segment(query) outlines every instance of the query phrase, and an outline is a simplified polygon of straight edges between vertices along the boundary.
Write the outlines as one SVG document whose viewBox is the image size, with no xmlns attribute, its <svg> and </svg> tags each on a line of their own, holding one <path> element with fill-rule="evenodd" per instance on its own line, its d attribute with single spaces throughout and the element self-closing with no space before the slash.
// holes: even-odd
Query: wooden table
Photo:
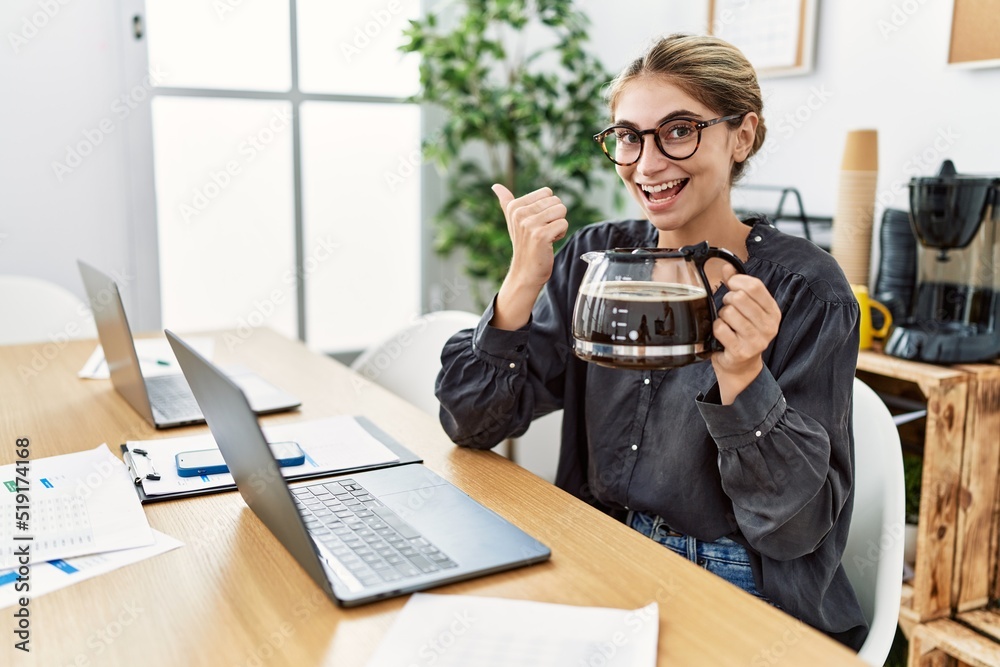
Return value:
<svg viewBox="0 0 1000 667">
<path fill-rule="evenodd" d="M 853 653 L 830 639 L 663 548 L 495 454 L 457 448 L 447 440 L 436 421 L 333 361 L 262 328 L 245 338 L 217 336 L 215 359 L 222 363 L 239 361 L 304 399 L 301 412 L 266 417 L 267 424 L 345 414 L 363 414 L 420 455 L 430 467 L 552 548 L 552 560 L 546 563 L 437 589 L 437 593 L 464 594 L 632 609 L 659 602 L 659 665 L 778 665 L 862 665 Z M 12 610 L 0 613 L 0 664 L 7 665 L 312 665 L 363 666 L 407 599 L 401 597 L 345 611 L 328 600 L 243 502 L 237 492 L 145 505 L 151 526 L 183 541 L 186 546 L 30 601 L 31 655 L 14 650 Z M 206 426 L 155 432 L 124 401 L 106 381 L 80 380 L 75 375 L 95 346 L 93 341 L 0 348 L 0 464 L 14 461 L 15 438 L 29 436 L 33 458 L 90 449 L 104 441 L 115 450 L 122 441 L 201 433 Z"/>
</svg>

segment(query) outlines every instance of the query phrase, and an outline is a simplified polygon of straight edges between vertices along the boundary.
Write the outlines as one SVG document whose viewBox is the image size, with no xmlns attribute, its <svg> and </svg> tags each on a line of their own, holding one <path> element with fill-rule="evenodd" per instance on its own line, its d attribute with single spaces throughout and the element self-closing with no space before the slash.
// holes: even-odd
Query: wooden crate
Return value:
<svg viewBox="0 0 1000 667">
<path fill-rule="evenodd" d="M 864 351 L 859 354 L 858 376 L 877 390 L 926 402 L 928 410 L 925 431 L 917 433 L 911 428 L 905 439 L 922 438 L 924 456 L 916 565 L 913 583 L 904 587 L 899 623 L 910 640 L 909 667 L 1000 667 L 1000 613 L 984 609 L 1000 597 L 1000 363 L 938 366 L 892 358 L 875 351 Z"/>
<path fill-rule="evenodd" d="M 1000 613 L 980 610 L 958 615 L 955 620 L 942 619 L 914 626 L 910 639 L 910 648 L 908 656 L 908 667 L 1000 667 Z"/>
<path fill-rule="evenodd" d="M 1000 444 L 1000 364 L 980 364 L 957 366 L 969 374 L 969 392 L 961 480 L 953 589 L 954 608 L 958 612 L 984 608 L 993 599 L 1000 598 L 997 577 L 998 557 L 1000 553 Z"/>
<path fill-rule="evenodd" d="M 962 369 L 921 363 L 891 357 L 876 351 L 860 351 L 857 376 L 878 391 L 913 397 L 914 392 L 927 406 L 926 429 L 923 450 L 923 469 L 915 571 L 911 594 L 905 595 L 900 616 L 912 625 L 951 615 L 954 608 L 953 586 L 960 502 L 977 511 L 982 500 L 962 492 L 962 460 L 966 438 L 970 372 Z M 994 499 L 992 495 L 989 500 L 991 508 Z M 972 514 L 970 518 L 978 518 L 980 514 Z"/>
</svg>

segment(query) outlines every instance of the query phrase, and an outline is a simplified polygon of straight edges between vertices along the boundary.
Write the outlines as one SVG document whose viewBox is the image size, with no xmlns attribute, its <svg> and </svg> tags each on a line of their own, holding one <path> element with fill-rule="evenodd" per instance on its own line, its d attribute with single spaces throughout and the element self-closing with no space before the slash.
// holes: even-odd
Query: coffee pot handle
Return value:
<svg viewBox="0 0 1000 667">
<path fill-rule="evenodd" d="M 733 253 L 725 249 L 709 246 L 708 242 L 704 241 L 697 244 L 683 247 L 680 250 L 689 261 L 693 261 L 697 269 L 707 294 L 710 317 L 710 326 L 706 346 L 711 352 L 723 351 L 723 346 L 715 339 L 711 327 L 718 315 L 711 286 L 704 269 L 704 265 L 709 259 L 716 258 L 724 260 L 734 267 L 738 273 L 747 274 L 744 263 Z"/>
</svg>

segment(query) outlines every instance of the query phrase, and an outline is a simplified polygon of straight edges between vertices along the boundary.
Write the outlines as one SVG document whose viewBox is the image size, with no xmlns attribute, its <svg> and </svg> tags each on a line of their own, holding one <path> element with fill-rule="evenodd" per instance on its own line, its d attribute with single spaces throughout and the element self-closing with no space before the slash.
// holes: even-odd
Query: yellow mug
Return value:
<svg viewBox="0 0 1000 667">
<path fill-rule="evenodd" d="M 859 349 L 870 349 L 874 338 L 883 338 L 887 336 L 892 322 L 892 315 L 886 306 L 879 302 L 870 298 L 867 287 L 863 285 L 852 284 L 852 289 L 860 307 L 860 340 Z M 881 312 L 884 319 L 883 325 L 877 330 L 873 328 L 871 312 L 872 307 Z"/>
</svg>

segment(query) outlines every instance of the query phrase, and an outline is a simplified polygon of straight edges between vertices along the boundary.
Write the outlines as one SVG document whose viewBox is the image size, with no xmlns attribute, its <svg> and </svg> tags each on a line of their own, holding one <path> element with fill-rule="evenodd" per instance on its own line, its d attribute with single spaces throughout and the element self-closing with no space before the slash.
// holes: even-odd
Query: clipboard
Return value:
<svg viewBox="0 0 1000 667">
<path fill-rule="evenodd" d="M 142 484 L 146 480 L 158 480 L 162 472 L 155 468 L 148 451 L 156 444 L 156 440 L 144 442 L 144 448 L 129 447 L 127 443 L 120 443 L 123 460 L 133 481 L 135 490 L 142 504 L 232 491 L 237 489 L 236 484 L 227 484 L 201 489 L 151 495 L 147 494 Z M 289 482 L 328 477 L 415 463 L 422 463 L 423 459 L 387 434 L 369 419 L 361 415 L 352 418 L 368 433 L 399 458 L 395 461 L 307 472 L 285 476 L 285 481 Z"/>
</svg>

